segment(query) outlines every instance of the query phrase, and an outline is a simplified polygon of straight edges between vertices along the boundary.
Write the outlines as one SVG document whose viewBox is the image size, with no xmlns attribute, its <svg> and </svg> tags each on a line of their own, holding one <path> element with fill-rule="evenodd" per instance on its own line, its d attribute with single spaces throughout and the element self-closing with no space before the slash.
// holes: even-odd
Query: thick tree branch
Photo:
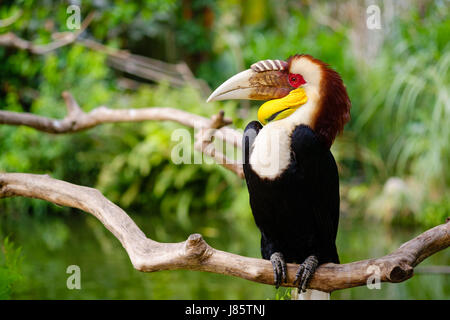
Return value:
<svg viewBox="0 0 450 320">
<path fill-rule="evenodd" d="M 42 199 L 56 204 L 80 209 L 93 215 L 119 240 L 127 252 L 134 267 L 139 271 L 150 272 L 163 270 L 184 269 L 204 271 L 234 276 L 265 284 L 273 284 L 273 271 L 270 261 L 245 257 L 215 249 L 208 245 L 199 234 L 190 235 L 186 241 L 178 243 L 161 243 L 148 238 L 124 211 L 106 198 L 97 190 L 54 179 L 46 175 L 41 175 L 14 173 L 0 173 L 0 198 L 18 196 Z M 353 287 L 365 285 L 370 276 L 378 272 L 382 282 L 402 282 L 412 277 L 414 267 L 431 255 L 450 246 L 450 223 L 448 222 L 430 229 L 404 244 L 394 252 L 383 257 L 344 264 L 324 264 L 318 268 L 310 284 L 310 288 L 328 292 Z M 283 285 L 292 287 L 295 274 L 298 266 L 294 264 L 288 264 L 288 283 Z"/>
<path fill-rule="evenodd" d="M 64 119 L 54 119 L 27 113 L 20 113 L 0 110 L 0 124 L 15 125 L 24 125 L 44 132 L 57 134 L 72 133 L 92 128 L 101 124 L 112 123 L 154 121 L 173 121 L 200 131 L 201 134 L 206 129 L 211 136 L 207 137 L 203 137 L 194 144 L 196 149 L 215 159 L 217 163 L 232 171 L 243 179 L 242 165 L 237 161 L 228 158 L 223 154 L 214 148 L 212 144 L 212 137 L 216 137 L 233 146 L 240 148 L 243 134 L 225 125 L 231 124 L 231 120 L 224 117 L 222 113 L 210 119 L 181 110 L 167 107 L 161 108 L 156 107 L 135 109 L 112 109 L 102 106 L 94 109 L 88 113 L 83 112 L 73 97 L 69 92 L 63 92 L 63 97 L 65 101 L 68 113 Z"/>
</svg>

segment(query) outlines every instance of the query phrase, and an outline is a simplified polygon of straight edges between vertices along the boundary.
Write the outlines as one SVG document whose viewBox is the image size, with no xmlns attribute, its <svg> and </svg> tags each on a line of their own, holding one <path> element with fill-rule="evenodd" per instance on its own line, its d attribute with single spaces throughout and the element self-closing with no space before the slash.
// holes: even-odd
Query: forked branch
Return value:
<svg viewBox="0 0 450 320">
<path fill-rule="evenodd" d="M 199 234 L 191 234 L 186 241 L 178 243 L 161 243 L 148 238 L 127 214 L 127 213 L 106 198 L 97 190 L 54 179 L 46 175 L 40 175 L 16 173 L 0 173 L 0 198 L 18 196 L 41 199 L 59 205 L 77 208 L 93 215 L 119 240 L 127 252 L 134 267 L 139 271 L 150 272 L 163 270 L 184 269 L 204 271 L 234 276 L 265 284 L 273 284 L 273 270 L 270 262 L 266 260 L 246 257 L 214 249 L 205 242 Z M 310 284 L 310 288 L 328 292 L 358 286 L 365 285 L 374 272 L 378 273 L 382 282 L 401 282 L 413 277 L 413 268 L 426 258 L 450 245 L 450 223 L 448 222 L 430 229 L 404 244 L 392 253 L 380 258 L 359 261 L 346 264 L 324 264 L 318 268 Z M 298 266 L 294 264 L 288 264 L 288 283 L 283 285 L 292 287 L 295 274 Z"/>
<path fill-rule="evenodd" d="M 242 178 L 243 174 L 242 167 L 238 161 L 228 158 L 219 151 L 215 149 L 211 143 L 214 136 L 233 146 L 240 148 L 242 136 L 240 132 L 226 126 L 231 123 L 230 119 L 224 117 L 223 113 L 214 116 L 210 119 L 201 116 L 177 109 L 165 107 L 159 107 L 132 109 L 111 109 L 104 106 L 98 107 L 87 113 L 81 109 L 72 95 L 68 92 L 63 92 L 62 95 L 65 101 L 67 110 L 67 116 L 62 119 L 54 119 L 27 113 L 22 113 L 0 110 L 0 124 L 15 125 L 24 125 L 44 132 L 58 134 L 79 132 L 106 123 L 140 122 L 147 121 L 172 121 L 197 130 L 201 133 L 194 145 L 197 150 L 215 159 L 217 163 L 232 171 Z M 208 132 L 209 136 L 204 135 L 205 130 Z"/>
</svg>

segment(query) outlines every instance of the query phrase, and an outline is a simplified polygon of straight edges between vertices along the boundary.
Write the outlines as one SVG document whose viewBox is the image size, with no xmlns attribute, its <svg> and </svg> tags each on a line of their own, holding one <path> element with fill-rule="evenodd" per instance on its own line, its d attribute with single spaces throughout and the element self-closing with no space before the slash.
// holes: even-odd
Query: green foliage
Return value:
<svg viewBox="0 0 450 320">
<path fill-rule="evenodd" d="M 442 160 L 450 158 L 450 149 L 447 143 L 450 139 L 450 121 L 448 103 L 448 90 L 450 83 L 450 75 L 449 71 L 450 57 L 449 51 L 435 57 L 435 43 L 431 43 L 426 47 L 414 52 L 406 41 L 400 41 L 384 52 L 372 67 L 376 71 L 368 73 L 364 83 L 372 88 L 363 98 L 364 103 L 356 109 L 357 116 L 353 124 L 353 130 L 360 135 L 361 142 L 368 145 L 372 144 L 371 148 L 379 153 L 381 158 L 385 159 L 385 165 L 389 174 L 403 176 L 412 175 L 429 187 L 437 186 L 442 189 L 450 183 L 449 162 Z M 425 34 L 416 35 L 416 39 L 429 36 Z M 386 87 L 386 79 L 390 79 L 391 86 Z M 358 110 L 363 105 L 364 112 Z"/>
<path fill-rule="evenodd" d="M 282 287 L 276 292 L 275 296 L 275 300 L 291 300 L 292 298 L 292 290 L 296 290 L 292 288 L 286 288 Z"/>
<path fill-rule="evenodd" d="M 418 222 L 430 228 L 437 225 L 441 224 L 446 221 L 449 217 L 450 209 L 450 199 L 446 198 L 439 202 L 429 202 L 426 204 L 422 214 L 418 218 Z"/>
<path fill-rule="evenodd" d="M 22 279 L 22 275 L 20 270 L 23 259 L 21 255 L 21 249 L 15 247 L 8 237 L 3 240 L 1 247 L 0 256 L 0 300 L 10 299 L 12 292 L 13 286 L 17 284 Z"/>
</svg>

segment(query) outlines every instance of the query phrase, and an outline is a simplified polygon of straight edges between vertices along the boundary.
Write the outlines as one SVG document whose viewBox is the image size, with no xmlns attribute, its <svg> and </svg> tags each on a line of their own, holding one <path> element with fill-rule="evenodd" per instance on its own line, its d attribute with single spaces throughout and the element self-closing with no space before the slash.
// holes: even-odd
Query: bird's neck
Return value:
<svg viewBox="0 0 450 320">
<path fill-rule="evenodd" d="M 297 109 L 293 114 L 286 118 L 276 121 L 270 122 L 261 129 L 253 144 L 250 159 L 250 164 L 253 170 L 257 173 L 259 177 L 271 180 L 274 180 L 281 176 L 283 172 L 287 169 L 291 161 L 291 136 L 296 127 L 304 124 L 314 130 L 317 117 L 317 103 L 319 103 L 319 97 L 313 88 L 304 87 L 308 97 L 308 101 Z"/>
<path fill-rule="evenodd" d="M 307 102 L 303 105 L 298 108 L 292 115 L 284 119 L 270 123 L 275 127 L 283 127 L 290 135 L 297 126 L 301 125 L 305 125 L 309 127 L 314 130 L 316 125 L 318 113 L 319 95 L 315 88 L 306 86 L 304 89 L 308 98 Z"/>
</svg>

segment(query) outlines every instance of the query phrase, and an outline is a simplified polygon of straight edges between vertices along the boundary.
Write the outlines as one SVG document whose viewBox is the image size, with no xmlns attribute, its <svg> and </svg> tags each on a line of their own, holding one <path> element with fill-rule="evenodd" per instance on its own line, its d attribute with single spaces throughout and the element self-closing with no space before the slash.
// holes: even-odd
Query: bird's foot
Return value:
<svg viewBox="0 0 450 320">
<path fill-rule="evenodd" d="M 301 264 L 300 265 L 297 272 L 295 277 L 294 284 L 297 284 L 299 294 L 301 292 L 305 292 L 308 285 L 318 265 L 318 260 L 316 256 L 312 255 L 311 255 Z"/>
<path fill-rule="evenodd" d="M 280 252 L 276 252 L 271 255 L 270 260 L 272 264 L 274 273 L 274 282 L 277 289 L 278 289 L 281 283 L 287 281 L 287 269 L 286 262 L 285 262 L 283 254 Z"/>
</svg>

